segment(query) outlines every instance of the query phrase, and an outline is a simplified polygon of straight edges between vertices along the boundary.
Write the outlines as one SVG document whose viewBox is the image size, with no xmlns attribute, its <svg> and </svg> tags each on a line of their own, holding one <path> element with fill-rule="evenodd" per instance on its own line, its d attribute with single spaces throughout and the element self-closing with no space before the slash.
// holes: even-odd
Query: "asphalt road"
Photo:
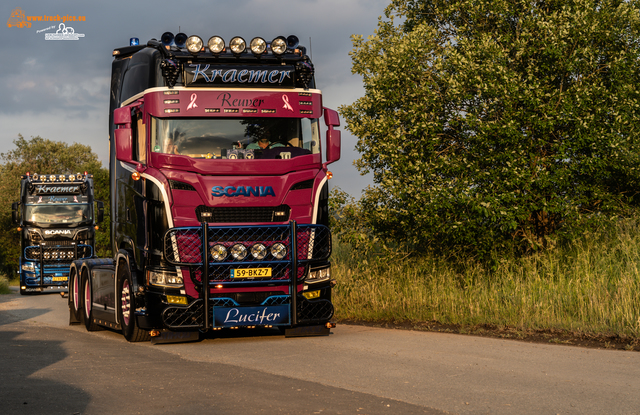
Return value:
<svg viewBox="0 0 640 415">
<path fill-rule="evenodd" d="M 329 337 L 286 339 L 276 331 L 233 332 L 229 335 L 188 344 L 127 343 L 121 335 L 110 331 L 87 333 L 81 326 L 68 326 L 67 302 L 57 294 L 24 296 L 0 295 L 0 413 L 5 414 L 343 414 L 605 414 L 640 414 L 640 353 L 536 344 L 458 335 L 339 325 Z"/>
</svg>

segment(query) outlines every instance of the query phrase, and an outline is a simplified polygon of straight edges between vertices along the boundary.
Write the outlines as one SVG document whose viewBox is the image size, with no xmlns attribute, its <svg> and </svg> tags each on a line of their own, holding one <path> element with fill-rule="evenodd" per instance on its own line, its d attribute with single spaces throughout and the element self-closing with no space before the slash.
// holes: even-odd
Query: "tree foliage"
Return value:
<svg viewBox="0 0 640 415">
<path fill-rule="evenodd" d="M 637 0 L 560 0 L 536 1 L 472 0 L 393 0 L 379 21 L 375 34 L 366 39 L 353 35 L 353 72 L 362 76 L 366 94 L 351 105 L 340 107 L 348 128 L 358 139 L 357 148 L 362 158 L 355 163 L 363 173 L 373 172 L 375 186 L 367 189 L 359 203 L 377 235 L 397 240 L 483 254 L 498 246 L 538 249 L 560 238 L 570 237 L 589 221 L 617 216 L 638 205 L 640 184 L 638 120 L 640 116 L 639 65 L 640 10 Z"/>
<path fill-rule="evenodd" d="M 16 227 L 11 220 L 11 204 L 20 200 L 20 177 L 27 172 L 43 174 L 69 174 L 86 171 L 94 175 L 95 199 L 105 201 L 105 221 L 98 232 L 97 238 L 99 242 L 98 252 L 108 253 L 109 248 L 108 219 L 109 182 L 109 171 L 103 168 L 96 154 L 92 152 L 90 147 L 76 143 L 70 145 L 63 142 L 57 142 L 42 138 L 38 136 L 27 140 L 20 135 L 14 142 L 15 148 L 0 154 L 1 163 L 0 168 L 0 270 L 8 275 L 15 275 L 19 262 L 20 239 Z"/>
</svg>

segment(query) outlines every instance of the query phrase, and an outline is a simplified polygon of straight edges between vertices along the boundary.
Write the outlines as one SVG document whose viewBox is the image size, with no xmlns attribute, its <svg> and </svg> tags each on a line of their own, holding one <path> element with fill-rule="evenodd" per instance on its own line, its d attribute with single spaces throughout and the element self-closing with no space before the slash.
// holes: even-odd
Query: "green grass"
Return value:
<svg viewBox="0 0 640 415">
<path fill-rule="evenodd" d="M 4 276 L 0 276 L 0 294 L 10 294 L 11 292 L 9 287 L 10 285 L 9 280 Z"/>
<path fill-rule="evenodd" d="M 332 275 L 338 282 L 334 292 L 336 318 L 370 321 L 413 322 L 434 322 L 467 326 L 487 325 L 528 330 L 561 330 L 590 335 L 614 335 L 636 339 L 640 338 L 640 224 L 634 221 L 621 225 L 614 235 L 590 235 L 568 247 L 555 249 L 523 258 L 503 259 L 491 269 L 476 261 L 468 260 L 453 264 L 441 258 L 430 256 L 418 258 L 391 258 L 387 256 L 362 258 L 352 249 L 338 242 L 334 247 Z"/>
</svg>

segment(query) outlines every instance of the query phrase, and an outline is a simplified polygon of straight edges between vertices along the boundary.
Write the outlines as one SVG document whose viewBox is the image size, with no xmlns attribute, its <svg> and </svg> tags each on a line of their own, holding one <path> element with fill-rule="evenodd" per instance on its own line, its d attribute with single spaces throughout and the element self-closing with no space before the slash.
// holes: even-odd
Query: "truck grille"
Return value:
<svg viewBox="0 0 640 415">
<path fill-rule="evenodd" d="M 202 222 L 201 212 L 206 212 L 211 213 L 211 218 L 206 221 L 210 223 L 257 223 L 286 222 L 289 220 L 291 208 L 287 205 L 282 205 L 275 207 L 210 207 L 201 205 L 196 208 L 196 215 L 199 222 Z"/>
</svg>

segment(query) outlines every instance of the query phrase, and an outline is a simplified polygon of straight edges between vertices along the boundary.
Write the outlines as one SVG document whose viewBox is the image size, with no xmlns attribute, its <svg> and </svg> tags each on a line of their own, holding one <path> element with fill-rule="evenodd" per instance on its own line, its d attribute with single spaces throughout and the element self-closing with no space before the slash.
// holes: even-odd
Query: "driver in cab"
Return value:
<svg viewBox="0 0 640 415">
<path fill-rule="evenodd" d="M 162 152 L 168 154 L 179 154 L 177 144 L 176 146 L 172 138 L 169 138 L 164 141 L 164 147 Z"/>
<path fill-rule="evenodd" d="M 271 144 L 268 138 L 260 138 L 257 142 L 249 143 L 246 147 L 246 149 L 254 149 L 254 150 L 270 148 L 284 147 L 284 145 L 278 142 L 272 143 Z"/>
</svg>

